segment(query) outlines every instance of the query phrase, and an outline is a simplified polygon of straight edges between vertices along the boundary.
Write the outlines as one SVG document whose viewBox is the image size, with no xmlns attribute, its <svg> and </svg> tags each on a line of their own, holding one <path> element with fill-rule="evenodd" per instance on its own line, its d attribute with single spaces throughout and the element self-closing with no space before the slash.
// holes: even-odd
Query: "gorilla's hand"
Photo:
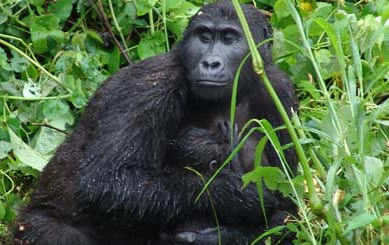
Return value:
<svg viewBox="0 0 389 245">
<path fill-rule="evenodd" d="M 225 161 L 232 151 L 237 145 L 239 141 L 238 136 L 238 127 L 236 123 L 231 132 L 230 123 L 226 120 L 222 120 L 220 121 L 216 121 L 214 126 L 210 129 L 200 128 L 190 126 L 180 129 L 176 136 L 169 143 L 167 156 L 165 160 L 167 168 L 173 168 L 185 166 L 193 167 L 203 173 L 212 173 Z M 242 172 L 242 167 L 237 155 L 229 165 L 232 169 L 240 175 Z M 232 132 L 233 139 L 231 143 L 231 134 Z"/>
<path fill-rule="evenodd" d="M 219 244 L 219 238 L 222 243 L 227 245 L 232 244 L 246 244 L 247 240 L 242 238 L 245 237 L 241 231 L 235 227 L 220 226 L 218 227 L 212 227 L 201 229 L 192 230 L 188 231 L 181 231 L 174 233 L 161 233 L 160 238 L 163 244 L 176 245 L 180 244 L 203 245 L 212 245 Z"/>
<path fill-rule="evenodd" d="M 219 234 L 221 235 L 223 228 L 221 227 L 219 228 L 220 232 L 220 234 L 217 228 L 207 228 L 199 230 L 191 231 L 182 231 L 175 233 L 170 234 L 166 233 L 161 233 L 160 238 L 165 241 L 169 241 L 174 243 L 185 244 L 191 244 L 195 245 L 204 244 L 217 244 L 218 240 Z"/>
<path fill-rule="evenodd" d="M 230 152 L 232 153 L 239 143 L 239 132 L 237 124 L 235 124 L 232 128 L 229 121 L 220 121 L 222 122 L 218 122 L 218 129 L 220 130 L 220 134 L 226 139 L 230 142 Z M 243 171 L 240 159 L 239 158 L 239 154 L 237 154 L 231 161 L 230 165 L 233 170 L 239 174 L 243 174 Z"/>
</svg>

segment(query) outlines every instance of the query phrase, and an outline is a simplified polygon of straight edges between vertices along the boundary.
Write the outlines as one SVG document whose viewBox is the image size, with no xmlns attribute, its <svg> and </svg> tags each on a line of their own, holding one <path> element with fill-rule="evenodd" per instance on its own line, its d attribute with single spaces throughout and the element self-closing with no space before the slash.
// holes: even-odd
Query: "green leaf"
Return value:
<svg viewBox="0 0 389 245">
<path fill-rule="evenodd" d="M 382 23 L 386 23 L 385 22 L 389 17 L 389 5 L 387 1 L 388 0 L 378 0 L 377 3 L 377 10 L 378 14 L 382 17 Z"/>
<path fill-rule="evenodd" d="M 24 58 L 17 55 L 15 55 L 11 60 L 11 64 L 12 70 L 19 73 L 25 71 L 27 68 L 29 64 L 29 62 Z"/>
<path fill-rule="evenodd" d="M 108 70 L 111 74 L 113 74 L 117 72 L 119 70 L 120 66 L 120 56 L 121 54 L 118 47 L 116 45 L 113 49 L 113 52 L 109 55 Z"/>
<path fill-rule="evenodd" d="M 170 10 L 169 13 L 167 20 L 167 26 L 169 31 L 173 33 L 178 40 L 182 37 L 182 34 L 188 25 L 189 17 L 193 16 L 199 9 L 197 6 L 189 2 L 185 1 L 183 3 L 176 8 Z"/>
<path fill-rule="evenodd" d="M 335 181 L 337 176 L 336 175 L 337 172 L 339 168 L 340 163 L 342 159 L 340 157 L 339 160 L 334 163 L 329 169 L 327 175 L 326 187 L 327 193 L 326 191 L 327 197 L 330 200 L 333 194 L 334 192 L 335 194 L 335 186 L 336 182 Z"/>
<path fill-rule="evenodd" d="M 65 140 L 66 136 L 65 134 L 56 130 L 46 127 L 41 127 L 32 140 L 31 145 L 34 147 L 34 151 L 35 150 L 41 154 L 47 156 L 53 154 L 57 147 Z M 63 124 L 64 124 L 59 118 L 58 120 L 58 124 L 53 121 L 48 122 L 49 125 L 56 127 L 60 129 L 64 129 Z"/>
<path fill-rule="evenodd" d="M 258 244 L 258 242 L 264 238 L 273 234 L 280 234 L 280 230 L 281 231 L 286 227 L 284 226 L 278 226 L 274 227 L 263 233 L 250 244 Z"/>
<path fill-rule="evenodd" d="M 279 155 L 284 159 L 285 159 L 284 153 L 283 153 L 281 144 L 275 131 L 271 124 L 266 119 L 262 119 L 261 121 L 260 119 L 260 124 L 264 130 L 264 131 L 266 135 L 270 141 L 272 145 Z"/>
<path fill-rule="evenodd" d="M 156 0 L 140 0 L 142 1 L 137 0 L 136 2 L 135 0 L 135 6 L 137 11 L 137 15 L 140 16 L 142 16 L 148 13 L 156 3 Z"/>
<path fill-rule="evenodd" d="M 41 88 L 39 84 L 29 81 L 25 83 L 23 89 L 23 96 L 27 98 L 40 98 L 41 96 Z"/>
<path fill-rule="evenodd" d="M 73 45 L 80 48 L 80 49 L 84 49 L 85 45 L 85 41 L 87 37 L 87 34 L 86 33 L 82 33 L 76 32 L 78 33 L 74 33 L 73 37 L 71 42 L 72 44 Z"/>
<path fill-rule="evenodd" d="M 44 166 L 48 163 L 49 159 L 48 157 L 42 155 L 38 152 L 34 150 L 28 145 L 21 140 L 9 127 L 8 130 L 10 137 L 11 142 L 14 155 L 16 156 L 18 160 L 24 164 L 40 171 L 42 170 Z"/>
<path fill-rule="evenodd" d="M 322 75 L 324 79 L 328 79 L 340 73 L 338 64 L 337 63 L 336 59 L 332 53 L 327 49 L 321 49 L 319 50 L 314 52 L 316 59 L 320 66 L 320 70 Z"/>
<path fill-rule="evenodd" d="M 55 1 L 52 1 L 49 6 L 48 9 L 48 11 L 52 13 L 59 18 L 59 21 L 62 22 L 66 21 L 66 20 L 70 15 L 72 11 L 73 6 L 72 1 L 68 0 L 59 0 Z"/>
<path fill-rule="evenodd" d="M 365 170 L 367 181 L 369 183 L 375 184 L 377 186 L 379 185 L 384 173 L 384 166 L 383 161 L 377 158 L 368 156 L 365 156 L 364 160 Z"/>
<path fill-rule="evenodd" d="M 1 201 L 0 202 L 0 220 L 3 220 L 6 214 L 5 204 Z"/>
<path fill-rule="evenodd" d="M 289 16 L 290 15 L 290 11 L 289 13 L 288 8 L 284 0 L 278 0 L 274 5 L 274 11 L 278 18 L 279 19 L 281 19 Z"/>
<path fill-rule="evenodd" d="M 30 4 L 34 5 L 38 7 L 43 5 L 45 1 L 46 0 L 30 0 L 29 3 L 32 3 Z"/>
<path fill-rule="evenodd" d="M 281 182 L 285 182 L 285 176 L 281 170 L 277 167 L 257 167 L 252 171 L 242 176 L 243 183 L 243 187 L 246 187 L 250 182 L 254 182 L 255 183 L 259 181 L 263 178 L 265 182 L 267 187 L 272 190 L 276 190 L 277 188 Z"/>
<path fill-rule="evenodd" d="M 166 10 L 172 9 L 180 7 L 183 3 L 183 0 L 165 0 L 166 2 Z"/>
<path fill-rule="evenodd" d="M 8 58 L 6 53 L 3 48 L 0 47 L 0 70 L 12 71 L 12 67 L 11 66 L 8 62 Z"/>
<path fill-rule="evenodd" d="M 72 95 L 71 100 L 72 104 L 77 108 L 81 108 L 85 106 L 87 102 L 86 96 L 85 95 L 82 89 L 82 83 L 80 79 L 74 80 L 74 77 L 72 76 L 66 76 L 66 80 L 67 84 L 71 87 L 72 91 Z"/>
<path fill-rule="evenodd" d="M 353 63 L 356 74 L 359 82 L 361 82 L 363 81 L 363 77 L 362 64 L 360 52 L 359 47 L 352 33 L 351 28 L 349 25 L 350 39 L 350 45 L 352 52 Z"/>
<path fill-rule="evenodd" d="M 179 7 L 172 10 L 171 10 L 170 14 L 171 13 L 178 16 L 183 16 L 190 17 L 197 13 L 197 11 L 201 8 L 188 1 L 184 1 Z"/>
<path fill-rule="evenodd" d="M 381 45 L 384 40 L 385 34 L 385 30 L 386 28 L 374 17 L 376 16 L 369 15 L 364 18 L 362 24 L 364 25 L 359 25 L 361 29 L 360 31 L 366 32 L 366 34 L 357 39 L 359 39 L 361 53 L 369 52 L 370 49 L 375 45 L 381 46 Z"/>
<path fill-rule="evenodd" d="M 11 143 L 2 140 L 1 142 L 0 140 L 0 159 L 2 159 L 8 156 L 8 153 L 12 150 L 12 146 Z"/>
<path fill-rule="evenodd" d="M 267 187 L 270 189 L 276 190 L 279 185 L 281 182 L 285 182 L 286 179 L 284 173 L 277 167 L 264 167 L 260 169 L 261 173 L 261 174 L 263 177 Z"/>
<path fill-rule="evenodd" d="M 266 144 L 268 142 L 268 138 L 265 136 L 261 138 L 261 139 L 258 143 L 255 149 L 255 156 L 254 163 L 255 167 L 260 167 L 263 159 L 263 155 Z"/>
<path fill-rule="evenodd" d="M 37 80 L 39 76 L 39 74 L 37 70 L 34 66 L 35 65 L 30 64 L 25 71 L 22 78 L 23 80 L 27 80 L 29 79 L 33 80 Z"/>
<path fill-rule="evenodd" d="M 141 40 L 137 48 L 137 52 L 139 57 L 143 59 L 165 52 L 165 44 L 164 33 L 160 31 L 158 31 L 154 33 L 154 34 L 146 36 Z"/>
<path fill-rule="evenodd" d="M 242 187 L 243 189 L 247 187 L 251 182 L 255 183 L 259 181 L 260 181 L 260 174 L 257 169 L 254 169 L 254 171 L 249 172 L 243 175 L 242 177 L 243 185 Z"/>
<path fill-rule="evenodd" d="M 64 33 L 59 30 L 59 19 L 54 15 L 51 14 L 47 15 L 39 16 L 32 18 L 32 22 L 30 26 L 31 37 L 34 46 L 34 50 L 38 53 L 43 53 L 47 51 L 52 48 L 52 46 L 56 47 L 63 43 L 64 39 Z"/>
<path fill-rule="evenodd" d="M 6 23 L 8 19 L 8 17 L 5 13 L 1 12 L 0 13 L 0 25 Z"/>
<path fill-rule="evenodd" d="M 305 80 L 300 80 L 297 85 L 299 89 L 301 89 L 309 94 L 313 99 L 318 100 L 319 100 L 321 96 L 320 92 L 311 81 Z"/>
<path fill-rule="evenodd" d="M 114 12 L 118 12 L 117 15 L 117 21 L 120 27 L 121 31 L 124 36 L 126 36 L 133 31 L 133 25 L 135 25 L 141 21 L 144 21 L 144 22 L 145 26 L 149 25 L 147 24 L 144 19 L 141 19 L 137 18 L 137 13 L 136 8 L 134 2 L 137 2 L 135 1 L 131 1 L 129 2 L 125 2 L 124 6 L 119 8 Z"/>
<path fill-rule="evenodd" d="M 358 101 L 356 96 L 357 92 L 357 84 L 355 74 L 356 70 L 355 72 L 354 66 L 350 65 L 348 67 L 347 74 L 348 80 L 347 78 L 348 85 L 349 91 L 350 89 L 349 98 L 353 111 L 357 107 L 358 103 L 356 102 Z"/>
<path fill-rule="evenodd" d="M 188 19 L 186 18 L 178 17 L 173 20 L 170 20 L 170 17 L 167 21 L 167 26 L 169 31 L 173 33 L 177 39 L 181 38 L 182 34 L 187 26 L 188 24 Z"/>
<path fill-rule="evenodd" d="M 347 222 L 348 224 L 346 229 L 343 234 L 347 234 L 352 231 L 358 228 L 360 228 L 368 225 L 375 220 L 375 216 L 367 213 L 363 213 L 353 218 Z"/>
<path fill-rule="evenodd" d="M 389 127 L 389 120 L 375 120 L 375 122 L 384 126 Z"/>
<path fill-rule="evenodd" d="M 69 112 L 69 105 L 61 100 L 49 100 L 49 101 L 44 102 L 42 111 L 44 116 L 48 119 L 53 120 L 57 119 L 58 117 L 65 114 Z"/>
<path fill-rule="evenodd" d="M 308 32 L 309 36 L 318 36 L 322 34 L 322 30 L 317 24 L 312 22 L 314 19 L 320 17 L 326 19 L 330 18 L 333 13 L 333 5 L 329 3 L 317 2 L 317 8 L 314 9 L 312 15 L 311 13 L 305 24 L 306 28 L 310 31 Z"/>
<path fill-rule="evenodd" d="M 1 140 L 5 141 L 9 141 L 9 139 L 8 130 L 4 127 L 0 127 L 0 142 Z M 0 104 L 1 106 L 1 102 Z M 2 113 L 1 111 L 0 113 Z"/>
<path fill-rule="evenodd" d="M 364 82 L 366 83 L 365 87 L 365 91 L 369 91 L 378 81 L 382 81 L 382 80 L 384 77 L 389 71 L 389 62 L 384 62 L 386 63 L 378 64 L 378 68 L 376 68 L 376 70 L 368 76 L 364 78 Z"/>
<path fill-rule="evenodd" d="M 87 35 L 95 41 L 96 41 L 101 44 L 104 44 L 104 42 L 100 35 L 96 32 L 92 30 L 86 30 Z"/>
<path fill-rule="evenodd" d="M 42 110 L 43 114 L 48 121 L 49 124 L 55 127 L 63 130 L 66 129 L 66 124 L 71 125 L 74 123 L 74 118 L 72 113 L 70 110 L 69 105 L 65 102 L 61 100 L 51 100 L 44 102 Z"/>
<path fill-rule="evenodd" d="M 257 0 L 254 2 L 258 2 L 256 3 L 258 4 L 264 5 L 268 7 L 273 7 L 276 2 L 276 0 Z"/>
</svg>

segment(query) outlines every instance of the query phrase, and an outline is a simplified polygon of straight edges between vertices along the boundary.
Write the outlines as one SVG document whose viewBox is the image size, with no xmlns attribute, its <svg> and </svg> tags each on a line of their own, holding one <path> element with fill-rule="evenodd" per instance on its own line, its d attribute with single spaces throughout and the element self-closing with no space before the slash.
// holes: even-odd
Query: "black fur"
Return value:
<svg viewBox="0 0 389 245">
<path fill-rule="evenodd" d="M 228 156 L 234 143 L 229 142 L 229 100 L 220 100 L 204 103 L 192 97 L 187 76 L 187 68 L 181 52 L 194 24 L 209 15 L 218 20 L 238 23 L 233 7 L 225 1 L 202 7 L 201 14 L 194 17 L 184 36 L 184 41 L 167 54 L 151 58 L 123 69 L 105 82 L 92 98 L 73 133 L 59 149 L 44 170 L 28 205 L 21 212 L 14 231 L 14 244 L 55 245 L 118 245 L 123 244 L 146 245 L 182 244 L 175 236 L 184 234 L 188 231 L 194 231 L 199 234 L 194 245 L 206 245 L 217 244 L 216 232 L 209 228 L 216 227 L 212 203 L 217 213 L 223 244 L 246 244 L 264 230 L 264 221 L 255 185 L 250 185 L 242 190 L 240 166 L 246 171 L 252 162 L 253 149 L 261 135 L 255 135 L 235 160 L 237 164 L 223 170 L 208 189 L 212 200 L 204 194 L 198 202 L 194 202 L 204 183 L 197 175 L 183 167 L 188 165 L 199 170 L 206 177 L 213 173 L 214 168 L 211 163 L 215 162 L 219 164 Z M 247 62 L 240 78 L 237 113 L 237 126 L 239 130 L 249 118 L 266 118 L 275 126 L 281 125 L 282 121 L 260 80 L 252 71 L 251 62 Z M 296 100 L 290 80 L 272 63 L 270 50 L 267 46 L 260 49 L 266 64 L 267 73 L 286 108 L 296 107 Z M 293 206 L 278 194 L 265 190 L 265 208 L 269 217 L 273 217 L 272 226 L 281 223 L 279 216 L 286 210 L 293 211 Z M 255 8 L 245 5 L 244 11 L 257 43 L 269 37 L 270 29 L 266 20 Z M 279 161 L 271 147 L 266 148 L 267 164 L 279 165 Z M 288 150 L 286 154 L 292 169 L 295 169 L 296 161 L 294 150 Z M 290 142 L 288 134 L 282 130 L 279 135 L 283 144 Z"/>
</svg>

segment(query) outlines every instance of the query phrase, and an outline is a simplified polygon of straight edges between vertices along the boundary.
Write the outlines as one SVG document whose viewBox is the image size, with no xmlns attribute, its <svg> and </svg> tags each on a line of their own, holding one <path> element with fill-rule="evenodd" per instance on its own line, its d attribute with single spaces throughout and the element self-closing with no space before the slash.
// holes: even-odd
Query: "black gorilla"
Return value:
<svg viewBox="0 0 389 245">
<path fill-rule="evenodd" d="M 250 60 L 244 66 L 239 83 L 236 125 L 231 128 L 228 122 L 231 92 L 233 78 L 239 64 L 249 51 L 234 9 L 230 3 L 224 1 L 204 6 L 191 21 L 182 41 L 170 52 L 122 69 L 114 76 L 103 84 L 91 100 L 73 133 L 59 149 L 42 173 L 28 206 L 23 209 L 15 226 L 14 237 L 15 244 L 58 245 L 91 245 L 124 244 L 147 245 L 180 244 L 209 245 L 217 244 L 219 234 L 223 244 L 246 244 L 264 230 L 264 220 L 255 186 L 251 185 L 242 190 L 241 173 L 249 169 L 253 158 L 253 149 L 261 135 L 254 135 L 239 155 L 219 175 L 209 187 L 210 199 L 204 194 L 197 203 L 193 202 L 204 185 L 197 175 L 182 167 L 189 166 L 198 169 L 205 176 L 212 174 L 216 164 L 220 164 L 228 156 L 236 142 L 230 142 L 230 127 L 235 134 L 249 118 L 267 118 L 275 127 L 283 123 L 259 79 L 254 73 Z M 260 49 L 268 75 L 287 109 L 295 106 L 296 102 L 290 80 L 273 64 L 269 45 L 264 45 Z M 293 206 L 278 194 L 265 190 L 265 207 L 272 226 L 280 224 L 286 211 L 293 211 Z M 257 43 L 269 37 L 270 29 L 264 16 L 252 6 L 244 5 L 243 9 Z M 279 161 L 270 146 L 266 150 L 266 163 L 279 166 Z M 293 170 L 296 160 L 294 151 L 288 150 L 286 154 Z M 278 133 L 283 144 L 290 142 L 287 133 L 282 131 Z M 219 225 L 215 225 L 214 206 Z"/>
</svg>

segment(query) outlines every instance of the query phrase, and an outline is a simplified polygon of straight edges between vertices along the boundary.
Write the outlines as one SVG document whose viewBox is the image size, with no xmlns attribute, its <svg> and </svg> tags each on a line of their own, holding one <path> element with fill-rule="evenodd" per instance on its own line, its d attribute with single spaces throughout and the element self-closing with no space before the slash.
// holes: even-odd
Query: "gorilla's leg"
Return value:
<svg viewBox="0 0 389 245">
<path fill-rule="evenodd" d="M 98 245 L 98 242 L 93 240 L 90 231 L 85 227 L 79 227 L 68 224 L 66 222 L 54 217 L 50 217 L 47 212 L 41 211 L 32 211 L 22 216 L 23 220 L 16 223 L 16 226 L 14 236 L 14 245 Z"/>
</svg>

